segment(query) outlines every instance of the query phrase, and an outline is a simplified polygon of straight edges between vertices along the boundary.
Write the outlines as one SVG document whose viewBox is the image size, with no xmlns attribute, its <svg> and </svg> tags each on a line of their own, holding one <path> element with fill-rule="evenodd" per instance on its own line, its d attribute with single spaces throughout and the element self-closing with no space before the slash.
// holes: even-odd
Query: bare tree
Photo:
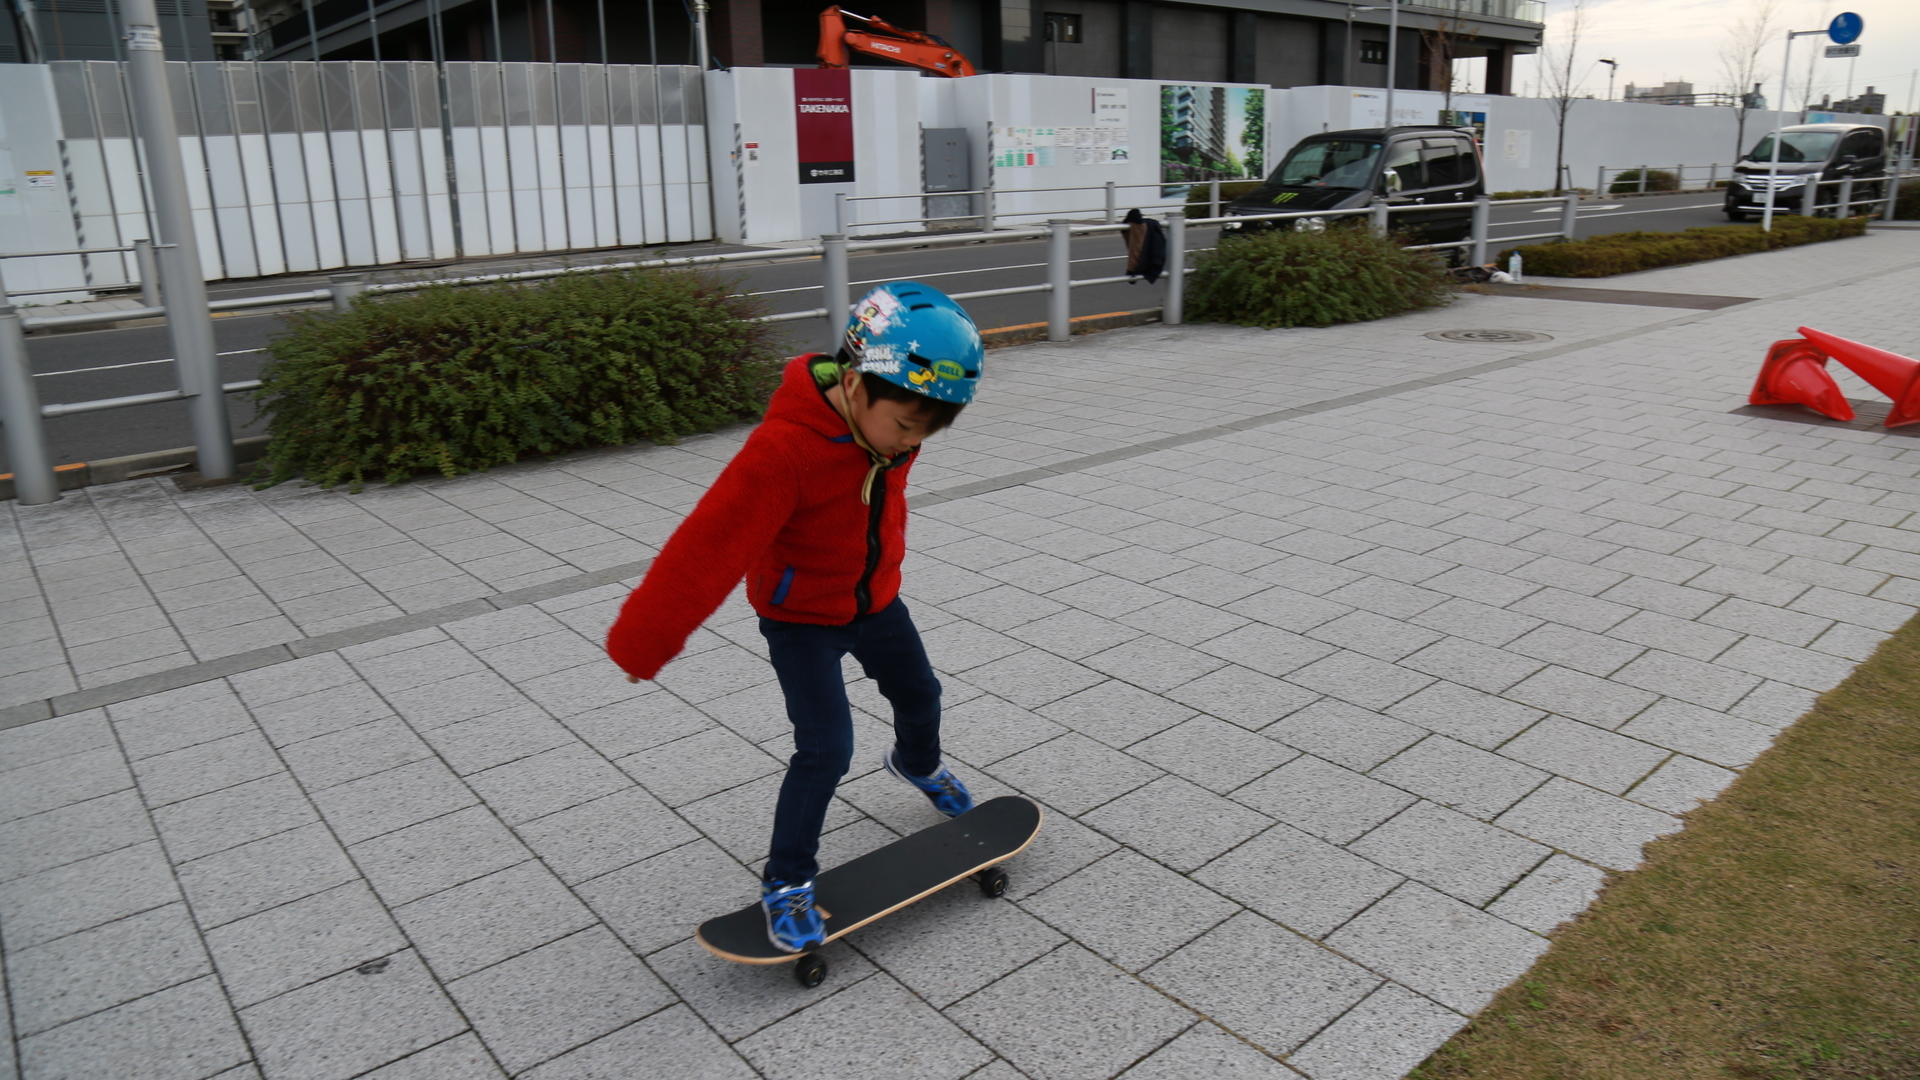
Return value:
<svg viewBox="0 0 1920 1080">
<path fill-rule="evenodd" d="M 1443 93 L 1443 116 L 1451 111 L 1451 99 L 1458 84 L 1453 71 L 1454 62 L 1479 36 L 1479 29 L 1470 29 L 1465 19 L 1457 14 L 1450 16 L 1439 16 L 1431 28 L 1423 28 L 1419 31 L 1428 67 L 1427 89 L 1440 88 Z"/>
<path fill-rule="evenodd" d="M 1561 20 L 1557 38 L 1551 35 L 1543 36 L 1539 57 L 1539 70 L 1545 95 L 1554 104 L 1556 124 L 1556 159 L 1553 191 L 1556 195 L 1563 194 L 1564 146 L 1568 114 L 1577 97 L 1576 55 L 1586 27 L 1586 0 L 1574 0 Z"/>
<path fill-rule="evenodd" d="M 1752 0 L 1748 12 L 1731 25 L 1719 51 L 1722 74 L 1731 85 L 1736 96 L 1737 128 L 1733 161 L 1739 161 L 1748 146 L 1744 132 L 1755 86 L 1770 78 L 1771 73 L 1761 66 L 1762 51 L 1773 44 L 1780 12 L 1780 0 Z"/>
<path fill-rule="evenodd" d="M 1807 49 L 1805 74 L 1800 95 L 1802 118 L 1810 107 L 1814 90 L 1816 70 L 1818 61 L 1823 55 L 1823 50 L 1816 45 Z M 1832 0 L 1821 0 L 1818 26 L 1826 26 L 1830 20 Z M 1788 106 L 1783 97 L 1780 107 L 1783 112 Z M 1791 73 L 1786 77 L 1791 81 Z"/>
</svg>

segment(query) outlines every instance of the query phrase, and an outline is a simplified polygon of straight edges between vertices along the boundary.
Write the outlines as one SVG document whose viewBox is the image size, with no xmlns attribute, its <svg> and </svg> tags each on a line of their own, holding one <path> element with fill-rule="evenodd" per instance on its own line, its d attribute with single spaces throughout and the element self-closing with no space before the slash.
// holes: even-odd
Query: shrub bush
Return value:
<svg viewBox="0 0 1920 1080">
<path fill-rule="evenodd" d="M 441 286 L 394 298 L 364 297 L 347 313 L 304 313 L 288 317 L 289 331 L 267 345 L 271 358 L 255 396 L 270 423 L 264 487 L 300 475 L 323 487 L 348 482 L 356 491 L 371 477 L 395 484 L 426 470 L 452 475 L 514 461 L 522 456 L 644 440 L 663 442 L 759 414 L 779 376 L 767 325 L 748 321 L 752 307 L 725 281 L 700 272 L 631 271 L 563 277 L 541 285 Z"/>
<path fill-rule="evenodd" d="M 1189 188 L 1184 214 L 1190 218 L 1207 216 L 1211 206 L 1209 184 L 1202 183 Z M 1222 206 L 1261 187 L 1264 181 L 1257 180 L 1222 182 L 1220 186 L 1220 195 Z"/>
<path fill-rule="evenodd" d="M 1901 182 L 1894 206 L 1893 218 L 1897 220 L 1920 220 L 1920 180 L 1907 179 Z"/>
<path fill-rule="evenodd" d="M 1646 172 L 1646 192 L 1667 192 L 1676 191 L 1680 188 L 1679 176 L 1673 171 L 1649 168 Z M 1641 169 L 1628 169 L 1617 175 L 1608 187 L 1609 194 L 1620 194 L 1637 193 L 1641 191 Z"/>
<path fill-rule="evenodd" d="M 1832 219 L 1788 215 L 1775 218 L 1772 232 L 1762 232 L 1760 225 L 1732 225 L 1691 228 L 1680 232 L 1628 232 L 1609 234 L 1574 242 L 1556 242 L 1503 251 L 1498 255 L 1501 265 L 1516 249 L 1522 255 L 1527 273 L 1566 277 L 1602 277 L 1860 235 L 1866 230 L 1866 218 Z"/>
<path fill-rule="evenodd" d="M 1320 232 L 1266 230 L 1247 237 L 1224 239 L 1215 250 L 1202 254 L 1186 278 L 1185 311 L 1187 319 L 1271 328 L 1289 326 L 1320 326 L 1376 319 L 1410 310 L 1442 305 L 1451 301 L 1449 279 L 1440 260 L 1430 253 L 1406 250 L 1391 238 L 1381 237 L 1364 228 L 1333 228 Z"/>
</svg>

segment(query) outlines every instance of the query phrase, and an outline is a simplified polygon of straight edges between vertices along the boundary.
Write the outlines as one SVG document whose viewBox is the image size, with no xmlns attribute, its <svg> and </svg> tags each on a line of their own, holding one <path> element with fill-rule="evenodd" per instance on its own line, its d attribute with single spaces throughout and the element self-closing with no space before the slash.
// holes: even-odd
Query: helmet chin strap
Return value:
<svg viewBox="0 0 1920 1080">
<path fill-rule="evenodd" d="M 840 395 L 828 395 L 844 420 L 855 443 L 868 454 L 871 460 L 871 465 L 863 482 L 861 493 L 863 505 L 871 505 L 871 487 L 880 470 L 888 464 L 888 459 L 871 446 L 854 420 L 851 413 L 851 392 L 846 381 L 839 383 Z"/>
</svg>

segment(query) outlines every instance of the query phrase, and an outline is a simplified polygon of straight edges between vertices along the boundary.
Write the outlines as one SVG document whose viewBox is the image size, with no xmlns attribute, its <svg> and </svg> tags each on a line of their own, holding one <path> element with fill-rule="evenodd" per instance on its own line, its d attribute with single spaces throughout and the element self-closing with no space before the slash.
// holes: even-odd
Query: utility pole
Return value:
<svg viewBox="0 0 1920 1080">
<path fill-rule="evenodd" d="M 1762 218 L 1763 231 L 1770 231 L 1774 213 L 1775 199 L 1779 176 L 1778 171 L 1779 157 L 1785 124 L 1785 113 L 1791 57 L 1791 47 L 1794 37 L 1824 35 L 1828 33 L 1827 29 L 1806 31 L 1787 31 L 1782 71 L 1782 82 L 1780 106 L 1781 119 L 1771 137 L 1771 158 L 1769 169 L 1767 190 Z M 1816 199 L 1817 186 L 1809 185 L 1807 192 L 1802 194 L 1802 206 L 1806 206 Z"/>
<path fill-rule="evenodd" d="M 1614 85 L 1615 75 L 1617 71 L 1617 61 L 1609 59 L 1600 59 L 1596 62 L 1609 65 L 1609 79 L 1608 92 L 1606 100 L 1611 102 Z"/>
<path fill-rule="evenodd" d="M 1391 0 L 1388 5 L 1390 11 L 1386 90 L 1386 127 L 1390 129 L 1394 124 L 1394 90 L 1397 79 L 1397 57 L 1398 13 L 1401 0 Z"/>
<path fill-rule="evenodd" d="M 162 294 L 180 389 L 186 393 L 200 474 L 210 480 L 236 476 L 235 454 L 175 119 L 168 83 L 155 0 L 120 0 L 124 20 L 128 82 L 139 141 L 153 195 L 155 221 L 159 235 L 154 238 L 162 282 Z"/>
</svg>

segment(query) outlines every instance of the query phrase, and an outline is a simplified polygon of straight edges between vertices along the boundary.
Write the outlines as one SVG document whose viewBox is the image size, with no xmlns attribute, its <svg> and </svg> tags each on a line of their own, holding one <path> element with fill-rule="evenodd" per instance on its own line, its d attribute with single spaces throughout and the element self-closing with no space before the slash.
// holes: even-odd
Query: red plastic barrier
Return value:
<svg viewBox="0 0 1920 1080">
<path fill-rule="evenodd" d="M 1822 352 L 1843 364 L 1892 400 L 1894 406 L 1884 425 L 1891 428 L 1920 422 L 1920 361 L 1805 327 L 1800 327 L 1799 332 Z"/>
<path fill-rule="evenodd" d="M 1827 356 L 1807 339 L 1788 339 L 1774 343 L 1764 362 L 1749 400 L 1754 405 L 1799 404 L 1839 421 L 1852 421 L 1856 414 L 1825 366 Z"/>
</svg>

